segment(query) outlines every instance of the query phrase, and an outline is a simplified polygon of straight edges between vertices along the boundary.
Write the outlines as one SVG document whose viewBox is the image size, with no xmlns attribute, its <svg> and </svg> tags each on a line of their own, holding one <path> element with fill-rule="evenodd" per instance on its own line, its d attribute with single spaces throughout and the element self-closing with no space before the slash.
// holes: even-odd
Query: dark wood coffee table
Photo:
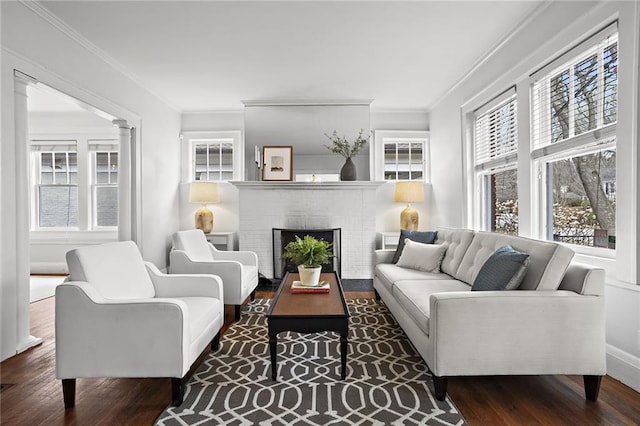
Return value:
<svg viewBox="0 0 640 426">
<path fill-rule="evenodd" d="M 276 381 L 277 373 L 277 336 L 279 332 L 289 331 L 303 333 L 313 333 L 327 331 L 332 331 L 340 334 L 341 359 L 341 377 L 345 380 L 347 355 L 349 314 L 340 281 L 335 272 L 321 274 L 320 281 L 330 281 L 330 293 L 293 294 L 289 291 L 294 280 L 299 280 L 299 274 L 290 272 L 286 274 L 271 303 L 267 316 L 272 375 L 272 379 Z"/>
</svg>

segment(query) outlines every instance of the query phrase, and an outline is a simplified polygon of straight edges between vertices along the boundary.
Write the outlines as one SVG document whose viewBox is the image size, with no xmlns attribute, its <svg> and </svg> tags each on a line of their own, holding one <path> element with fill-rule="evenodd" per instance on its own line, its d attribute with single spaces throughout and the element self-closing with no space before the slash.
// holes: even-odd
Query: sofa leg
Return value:
<svg viewBox="0 0 640 426">
<path fill-rule="evenodd" d="M 253 301 L 255 300 L 256 296 L 256 289 L 255 289 L 251 292 L 250 296 L 250 300 Z"/>
<path fill-rule="evenodd" d="M 218 332 L 214 337 L 211 342 L 211 351 L 216 351 L 219 349 L 220 337 L 220 332 Z"/>
<path fill-rule="evenodd" d="M 585 393 L 586 399 L 592 401 L 596 401 L 598 397 L 602 376 L 584 375 L 583 377 L 584 381 Z"/>
<path fill-rule="evenodd" d="M 179 378 L 171 378 L 172 384 L 172 400 L 171 405 L 176 407 L 182 404 L 184 397 L 185 390 L 187 381 L 187 375 L 183 376 L 185 377 Z"/>
<path fill-rule="evenodd" d="M 374 289 L 375 301 L 378 302 L 382 299 L 381 298 L 377 290 Z"/>
<path fill-rule="evenodd" d="M 75 401 L 76 379 L 62 379 L 62 384 L 64 405 L 66 409 L 74 407 Z"/>
<path fill-rule="evenodd" d="M 235 308 L 234 321 L 235 322 L 239 321 L 241 317 L 241 305 L 235 305 L 234 308 Z"/>
<path fill-rule="evenodd" d="M 435 392 L 435 398 L 440 401 L 444 401 L 446 397 L 447 390 L 447 386 L 448 378 L 446 377 L 442 377 L 433 375 L 434 390 Z"/>
</svg>

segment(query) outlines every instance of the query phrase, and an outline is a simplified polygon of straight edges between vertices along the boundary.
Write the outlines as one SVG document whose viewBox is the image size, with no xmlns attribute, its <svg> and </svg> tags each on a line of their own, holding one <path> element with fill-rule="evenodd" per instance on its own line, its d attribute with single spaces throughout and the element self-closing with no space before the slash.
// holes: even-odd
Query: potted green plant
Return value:
<svg viewBox="0 0 640 426">
<path fill-rule="evenodd" d="M 332 244 L 321 239 L 319 240 L 306 234 L 303 238 L 296 236 L 294 241 L 289 242 L 285 247 L 282 257 L 298 265 L 298 269 L 300 276 L 300 280 L 304 286 L 318 286 L 321 269 L 321 265 L 329 263 L 332 257 Z"/>
</svg>

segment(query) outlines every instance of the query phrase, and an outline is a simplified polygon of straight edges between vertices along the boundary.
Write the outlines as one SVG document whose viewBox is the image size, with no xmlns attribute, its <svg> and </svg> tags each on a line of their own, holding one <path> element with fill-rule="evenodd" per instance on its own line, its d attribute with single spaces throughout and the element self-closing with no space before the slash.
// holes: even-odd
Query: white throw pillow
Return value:
<svg viewBox="0 0 640 426">
<path fill-rule="evenodd" d="M 400 257 L 397 263 L 398 266 L 409 268 L 426 272 L 439 273 L 441 263 L 444 257 L 447 247 L 446 245 L 434 244 L 425 244 L 406 239 L 404 248 Z"/>
</svg>

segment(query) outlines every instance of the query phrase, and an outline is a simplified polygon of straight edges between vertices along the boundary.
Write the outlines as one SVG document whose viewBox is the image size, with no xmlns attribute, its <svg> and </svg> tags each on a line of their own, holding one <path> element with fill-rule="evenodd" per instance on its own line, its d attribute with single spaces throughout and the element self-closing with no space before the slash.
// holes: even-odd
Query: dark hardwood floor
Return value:
<svg viewBox="0 0 640 426">
<path fill-rule="evenodd" d="M 31 304 L 32 335 L 45 338 L 43 344 L 0 363 L 1 383 L 11 385 L 0 392 L 0 423 L 11 425 L 151 425 L 170 401 L 170 379 L 77 379 L 76 407 L 64 410 L 60 381 L 55 378 L 54 314 L 54 299 L 50 298 Z M 640 394 L 608 376 L 603 380 L 598 402 L 585 401 L 581 376 L 507 376 L 503 377 L 477 377 L 451 378 L 448 385 L 449 395 L 470 425 L 640 425 Z M 372 292 L 346 293 L 349 298 L 372 298 Z M 233 309 L 229 306 L 225 313 L 227 325 L 233 320 Z M 256 297 L 271 297 L 272 292 L 259 292 Z"/>
</svg>

